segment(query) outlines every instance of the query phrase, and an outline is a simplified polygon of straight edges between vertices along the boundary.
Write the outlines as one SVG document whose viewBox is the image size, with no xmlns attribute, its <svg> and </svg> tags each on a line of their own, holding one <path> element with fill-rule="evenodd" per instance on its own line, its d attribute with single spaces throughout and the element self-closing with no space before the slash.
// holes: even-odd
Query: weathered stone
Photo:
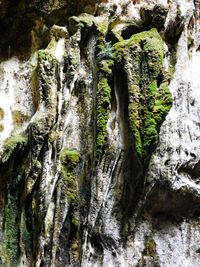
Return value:
<svg viewBox="0 0 200 267">
<path fill-rule="evenodd" d="M 7 267 L 78 266 L 88 267 L 99 266 L 137 266 L 162 267 L 167 266 L 182 267 L 199 265 L 199 247 L 200 229 L 199 225 L 200 201 L 199 90 L 200 86 L 199 77 L 199 1 L 186 0 L 182 1 L 153 0 L 139 1 L 124 0 L 80 1 L 59 0 L 11 1 L 0 1 L 1 38 L 0 45 L 1 62 L 0 67 L 0 247 L 0 265 Z"/>
</svg>

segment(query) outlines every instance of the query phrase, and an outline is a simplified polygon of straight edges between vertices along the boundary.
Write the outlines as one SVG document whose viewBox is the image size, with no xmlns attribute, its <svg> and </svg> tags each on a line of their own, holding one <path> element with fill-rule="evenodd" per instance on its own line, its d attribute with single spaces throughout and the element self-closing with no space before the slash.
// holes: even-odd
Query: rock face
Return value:
<svg viewBox="0 0 200 267">
<path fill-rule="evenodd" d="M 69 1 L 65 0 L 51 1 L 6 1 L 0 1 L 1 38 L 0 43 L 0 205 L 0 266 L 48 267 L 81 266 L 85 267 L 118 266 L 150 267 L 155 266 L 195 267 L 199 265 L 200 251 L 200 226 L 199 222 L 200 210 L 200 157 L 199 114 L 200 80 L 199 76 L 200 62 L 200 2 L 196 0 L 156 1 L 152 0 L 144 1 L 119 0 L 109 1 Z"/>
</svg>

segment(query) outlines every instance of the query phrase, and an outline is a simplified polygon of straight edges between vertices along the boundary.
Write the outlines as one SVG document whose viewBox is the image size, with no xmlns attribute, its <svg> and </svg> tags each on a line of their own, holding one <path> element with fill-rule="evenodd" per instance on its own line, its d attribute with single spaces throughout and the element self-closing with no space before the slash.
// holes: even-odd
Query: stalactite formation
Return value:
<svg viewBox="0 0 200 267">
<path fill-rule="evenodd" d="M 0 216 L 0 266 L 11 267 L 68 267 L 133 266 L 137 267 L 168 266 L 180 267 L 199 266 L 200 208 L 200 159 L 199 112 L 200 80 L 199 76 L 200 60 L 200 0 L 153 1 L 113 0 L 48 1 L 36 0 L 1 0 L 0 5 Z"/>
</svg>

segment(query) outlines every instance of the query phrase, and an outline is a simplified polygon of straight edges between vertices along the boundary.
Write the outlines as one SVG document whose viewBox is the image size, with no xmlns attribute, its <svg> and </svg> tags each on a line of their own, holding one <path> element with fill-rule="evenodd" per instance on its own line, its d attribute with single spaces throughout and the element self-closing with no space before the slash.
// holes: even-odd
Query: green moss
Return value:
<svg viewBox="0 0 200 267">
<path fill-rule="evenodd" d="M 72 218 L 72 223 L 75 227 L 79 229 L 80 227 L 80 223 L 79 219 L 78 219 L 75 217 Z"/>
<path fill-rule="evenodd" d="M 132 35 L 131 39 L 120 41 L 114 45 L 115 52 L 115 57 L 118 63 L 123 65 L 125 73 L 127 77 L 129 100 L 128 112 L 130 125 L 131 130 L 135 137 L 136 150 L 138 154 L 143 160 L 150 155 L 158 140 L 159 130 L 160 126 L 171 107 L 172 103 L 172 99 L 171 94 L 168 88 L 169 76 L 166 72 L 163 71 L 163 65 L 164 51 L 162 39 L 156 29 L 151 29 L 151 30 Z M 158 84 L 162 83 L 160 87 L 158 89 Z"/>
<path fill-rule="evenodd" d="M 38 57 L 39 61 L 43 61 L 46 60 L 47 52 L 46 54 L 45 50 L 39 50 L 38 55 Z"/>
<path fill-rule="evenodd" d="M 4 149 L 3 162 L 7 161 L 10 157 L 15 149 L 18 147 L 20 149 L 24 147 L 27 144 L 28 140 L 27 136 L 23 134 L 18 134 L 13 136 L 12 136 L 6 140 L 5 144 L 4 145 Z"/>
<path fill-rule="evenodd" d="M 149 238 L 147 238 L 145 244 L 145 254 L 146 256 L 150 256 L 154 258 L 155 260 L 157 252 L 156 251 L 156 244 L 154 240 L 155 239 Z"/>
<path fill-rule="evenodd" d="M 77 16 L 73 16 L 69 18 L 70 23 L 82 25 L 84 26 L 84 25 L 88 27 L 92 27 L 92 26 L 94 22 L 94 16 L 91 15 L 86 13 L 84 13 L 80 15 L 76 17 Z"/>
<path fill-rule="evenodd" d="M 145 247 L 144 250 L 142 254 L 142 259 L 140 261 L 140 266 L 147 266 L 149 263 L 150 262 L 151 267 L 154 267 L 159 266 L 159 258 L 157 252 L 156 244 L 153 238 L 149 236 L 150 237 L 146 237 L 145 243 Z M 148 260 L 151 259 L 150 261 Z"/>
<path fill-rule="evenodd" d="M 25 173 L 24 174 L 25 170 L 24 167 L 25 166 L 21 167 L 18 173 L 16 173 L 16 177 L 15 180 L 16 184 L 23 180 Z"/>
<path fill-rule="evenodd" d="M 142 119 L 143 123 L 143 155 L 146 156 L 155 146 L 158 140 L 159 129 L 166 116 L 170 109 L 172 105 L 172 96 L 169 90 L 167 82 L 163 83 L 158 89 L 155 82 L 150 84 L 146 93 L 146 104 L 144 108 L 144 114 Z"/>
<path fill-rule="evenodd" d="M 102 60 L 99 64 L 102 71 L 106 74 L 111 75 L 112 73 L 112 69 L 114 65 L 114 61 L 112 60 Z"/>
<path fill-rule="evenodd" d="M 154 81 L 148 85 L 147 89 L 147 93 L 146 100 L 147 100 L 149 109 L 152 110 L 155 104 L 155 98 L 157 94 L 158 91 L 156 81 Z"/>
<path fill-rule="evenodd" d="M 75 167 L 77 164 L 79 160 L 80 156 L 79 152 L 78 152 L 75 150 L 73 150 L 63 149 L 60 154 L 60 159 L 62 164 L 67 165 L 70 169 Z"/>
<path fill-rule="evenodd" d="M 98 159 L 100 155 L 103 147 L 106 131 L 106 123 L 107 125 L 109 111 L 110 101 L 111 96 L 110 95 L 111 91 L 110 87 L 106 78 L 100 78 L 98 83 L 97 98 L 97 157 Z"/>
<path fill-rule="evenodd" d="M 144 123 L 143 126 L 144 127 L 143 132 L 144 139 L 143 144 L 143 150 L 146 151 L 147 151 L 152 148 L 150 147 L 153 146 L 157 143 L 156 142 L 158 139 L 157 124 L 154 118 L 152 113 L 148 111 L 146 113 L 145 111 L 145 116 L 143 122 Z"/>
<path fill-rule="evenodd" d="M 151 56 L 153 61 L 151 63 L 150 69 L 158 71 L 157 70 L 158 64 L 162 63 L 163 59 L 163 42 L 157 30 L 153 28 L 153 29 L 136 34 L 133 35 L 130 39 L 121 41 L 115 44 L 114 47 L 118 60 L 120 60 L 129 53 L 129 48 L 133 49 L 135 45 L 136 46 L 140 46 L 143 50 L 143 52 L 148 53 L 149 56 Z M 153 63 L 155 63 L 155 66 L 153 66 Z"/>
<path fill-rule="evenodd" d="M 94 16 L 86 13 L 84 13 L 78 16 L 80 23 L 82 23 L 87 26 L 90 27 L 92 27 L 94 22 Z"/>
<path fill-rule="evenodd" d="M 84 13 L 77 16 L 73 16 L 69 18 L 69 32 L 71 36 L 72 34 L 72 36 L 79 30 L 84 27 L 91 28 L 93 26 L 94 22 L 94 16 L 91 15 L 86 13 Z"/>
<path fill-rule="evenodd" d="M 172 100 L 172 96 L 169 90 L 168 85 L 167 83 L 163 83 L 160 87 L 156 97 L 155 104 L 154 109 L 153 107 L 153 112 L 155 119 L 156 120 L 158 125 L 160 125 L 164 119 L 166 115 L 169 111 L 171 107 L 173 99 Z"/>
<path fill-rule="evenodd" d="M 137 152 L 140 157 L 145 157 L 149 152 L 156 144 L 158 140 L 158 135 L 159 127 L 170 109 L 172 103 L 172 99 L 171 95 L 167 86 L 161 85 L 159 90 L 155 81 L 150 83 L 142 95 L 138 86 L 132 86 L 129 92 L 130 93 L 129 104 L 129 118 L 131 129 L 134 134 L 136 142 L 136 148 Z"/>
<path fill-rule="evenodd" d="M 111 89 L 109 85 L 108 80 L 111 75 L 113 71 L 115 57 L 115 53 L 113 48 L 110 42 L 106 42 L 105 38 L 106 37 L 102 34 L 99 35 L 97 48 L 98 46 L 97 61 L 99 69 L 99 75 L 97 87 L 97 130 L 96 128 L 97 135 L 96 140 L 97 138 L 97 142 L 96 156 L 97 160 L 99 159 L 102 152 L 102 150 L 104 143 L 106 132 L 106 127 L 108 119 L 110 105 L 111 97 Z"/>
<path fill-rule="evenodd" d="M 40 64 L 44 64 L 44 61 L 49 61 L 51 63 L 52 67 L 55 67 L 57 64 L 58 63 L 56 58 L 51 54 L 51 49 L 52 51 L 55 47 L 56 41 L 52 39 L 48 47 L 48 49 L 44 50 L 39 50 L 38 53 L 38 63 Z"/>
<path fill-rule="evenodd" d="M 76 180 L 74 174 L 70 171 L 64 167 L 62 167 L 62 173 L 65 181 L 66 187 L 66 193 L 68 201 L 71 205 L 75 205 L 77 204 L 77 200 L 76 185 Z"/>
<path fill-rule="evenodd" d="M 98 22 L 97 28 L 100 33 L 104 35 L 107 33 L 109 24 L 108 25 L 108 20 L 105 20 L 104 18 L 104 20 L 99 23 Z"/>
<path fill-rule="evenodd" d="M 150 97 L 155 97 L 157 93 L 157 86 L 156 81 L 154 81 L 148 85 L 148 92 Z"/>
<path fill-rule="evenodd" d="M 66 187 L 66 193 L 68 201 L 71 205 L 76 205 L 77 203 L 77 197 L 76 182 L 76 178 L 74 173 L 74 169 L 77 165 L 80 158 L 80 155 L 77 151 L 73 150 L 63 149 L 60 154 L 60 160 L 62 165 L 61 169 L 64 179 Z"/>
<path fill-rule="evenodd" d="M 19 251 L 19 247 L 18 234 L 19 234 L 17 218 L 18 214 L 18 207 L 17 203 L 16 198 L 9 195 L 8 196 L 7 204 L 4 210 L 4 223 L 3 240 L 3 244 L 1 248 L 2 252 L 2 257 L 3 261 L 5 264 L 5 266 L 17 266 L 17 262 Z"/>
<path fill-rule="evenodd" d="M 159 128 L 170 108 L 172 103 L 172 98 L 168 86 L 169 79 L 164 76 L 170 77 L 169 75 L 163 72 L 163 66 L 164 50 L 163 41 L 156 28 L 133 35 L 130 39 L 126 40 L 120 41 L 113 46 L 105 40 L 104 34 L 99 37 L 98 52 L 97 56 L 99 69 L 99 75 L 97 95 L 97 159 L 100 155 L 104 144 L 106 131 L 106 126 L 108 118 L 110 102 L 110 97 L 111 89 L 109 85 L 108 80 L 113 71 L 113 67 L 115 62 L 123 67 L 127 77 L 129 99 L 128 112 L 131 130 L 135 137 L 135 144 L 138 155 L 143 159 L 148 156 L 158 141 Z M 162 83 L 159 89 L 156 85 Z"/>
<path fill-rule="evenodd" d="M 129 112 L 129 116 L 130 126 L 133 133 L 134 133 L 136 145 L 136 151 L 141 158 L 143 150 L 141 131 L 142 123 L 140 116 L 140 108 L 141 106 L 139 96 L 139 87 L 135 85 L 133 85 L 129 88 L 130 90 L 130 94 L 128 110 Z"/>
<path fill-rule="evenodd" d="M 110 42 L 105 42 L 104 37 L 101 41 L 101 39 L 99 40 L 100 44 L 98 46 L 99 53 L 97 54 L 98 64 L 100 70 L 103 74 L 105 76 L 109 76 L 112 74 L 112 70 L 114 65 L 115 55 L 115 53 L 112 46 Z"/>
</svg>

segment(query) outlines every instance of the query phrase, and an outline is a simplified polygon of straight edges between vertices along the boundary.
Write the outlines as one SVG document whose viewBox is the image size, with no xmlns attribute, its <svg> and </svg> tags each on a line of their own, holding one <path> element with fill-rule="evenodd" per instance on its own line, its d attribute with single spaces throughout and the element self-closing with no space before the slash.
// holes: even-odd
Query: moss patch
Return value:
<svg viewBox="0 0 200 267">
<path fill-rule="evenodd" d="M 80 154 L 76 151 L 75 150 L 63 149 L 60 154 L 60 159 L 62 167 L 61 166 L 62 175 L 63 175 L 66 187 L 66 192 L 67 198 L 70 204 L 74 206 L 75 205 L 77 204 L 77 195 L 76 182 L 76 178 L 74 172 L 74 170 L 77 165 L 80 158 Z"/>
<path fill-rule="evenodd" d="M 57 64 L 58 63 L 56 58 L 52 55 L 49 49 L 52 48 L 54 48 L 54 46 L 51 42 L 52 47 L 48 47 L 48 51 L 47 49 L 45 50 L 39 50 L 38 53 L 38 65 L 41 65 L 39 64 L 43 65 L 44 63 L 44 61 L 46 61 L 50 62 L 51 66 L 51 68 L 55 67 Z M 56 41 L 53 39 L 52 43 L 54 40 L 56 44 Z"/>
<path fill-rule="evenodd" d="M 147 56 L 149 60 L 148 70 L 150 75 L 152 79 L 157 77 L 158 74 L 162 65 L 164 53 L 163 48 L 163 42 L 159 34 L 156 29 L 153 28 L 153 29 L 136 34 L 133 35 L 130 39 L 121 41 L 119 42 L 114 45 L 115 50 L 118 61 L 120 61 L 130 53 L 130 50 L 134 51 L 137 47 L 140 47 L 142 52 L 143 60 L 145 60 L 145 56 Z"/>
<path fill-rule="evenodd" d="M 145 249 L 143 253 L 144 254 L 142 255 L 149 256 L 154 259 L 155 264 L 158 260 L 158 256 L 157 253 L 156 244 L 154 239 L 150 237 L 146 237 L 145 244 Z M 156 263 L 155 266 L 157 266 Z"/>
<path fill-rule="evenodd" d="M 98 22 L 97 28 L 100 33 L 104 35 L 107 33 L 109 24 L 108 25 L 108 20 L 105 20 L 104 18 L 104 20 L 99 23 Z"/>
<path fill-rule="evenodd" d="M 7 139 L 4 145 L 4 149 L 3 162 L 5 162 L 9 159 L 13 152 L 17 147 L 20 149 L 26 145 L 28 141 L 28 137 L 27 136 L 22 134 L 18 134 L 18 135 L 11 136 L 11 137 Z"/>
<path fill-rule="evenodd" d="M 80 220 L 78 218 L 74 217 L 72 219 L 72 223 L 75 228 L 79 229 L 80 227 Z"/>
<path fill-rule="evenodd" d="M 105 39 L 104 35 L 100 35 L 98 41 L 98 46 L 97 61 L 99 69 L 99 74 L 97 88 L 97 146 L 96 155 L 97 159 L 99 159 L 102 152 L 102 150 L 104 143 L 106 132 L 106 127 L 108 119 L 110 106 L 111 96 L 111 89 L 109 84 L 109 80 L 112 75 L 113 69 L 115 62 L 115 52 L 111 44 L 111 43 L 105 41 Z"/>
<path fill-rule="evenodd" d="M 100 39 L 99 42 L 98 47 L 98 51 L 99 51 L 97 55 L 98 63 L 99 68 L 102 73 L 106 76 L 110 76 L 112 74 L 112 70 L 114 65 L 115 56 L 115 52 L 113 48 L 113 47 L 110 42 L 106 42 L 104 39 Z"/>
<path fill-rule="evenodd" d="M 38 53 L 38 60 L 41 61 L 46 60 L 46 55 L 47 55 L 45 51 L 46 50 L 40 50 Z"/>
<path fill-rule="evenodd" d="M 106 132 L 106 126 L 108 119 L 109 112 L 110 98 L 111 98 L 110 95 L 111 91 L 110 87 L 106 78 L 100 78 L 98 83 L 97 100 L 97 158 L 99 157 L 102 151 L 103 146 Z"/>
<path fill-rule="evenodd" d="M 69 21 L 72 23 L 73 20 L 73 23 L 82 24 L 89 27 L 92 27 L 94 20 L 94 16 L 86 13 L 82 13 L 82 14 L 76 17 L 77 16 L 73 16 L 69 18 Z"/>
<path fill-rule="evenodd" d="M 78 16 L 73 16 L 69 18 L 69 31 L 71 35 L 74 35 L 78 30 L 79 29 L 84 27 L 91 28 L 93 26 L 94 22 L 94 16 L 91 15 L 86 13 L 83 13 Z"/>
<path fill-rule="evenodd" d="M 77 164 L 79 160 L 80 156 L 80 155 L 77 151 L 73 150 L 63 149 L 60 154 L 60 159 L 62 163 L 63 164 L 68 166 L 68 168 L 73 169 Z"/>
<path fill-rule="evenodd" d="M 145 254 L 148 256 L 154 257 L 156 253 L 156 244 L 154 240 L 155 239 L 149 238 L 147 240 L 146 238 L 145 247 Z"/>
<path fill-rule="evenodd" d="M 120 41 L 114 45 L 116 59 L 118 63 L 123 65 L 127 77 L 129 96 L 129 104 L 128 108 L 130 127 L 135 137 L 136 149 L 139 156 L 144 159 L 150 155 L 158 140 L 159 129 L 162 123 L 170 109 L 172 104 L 172 97 L 168 87 L 169 76 L 163 69 L 163 63 L 164 53 L 163 42 L 159 34 L 156 29 L 150 29 L 152 30 L 142 32 L 134 35 L 128 40 Z"/>
<path fill-rule="evenodd" d="M 17 220 L 18 212 L 18 206 L 16 200 L 16 198 L 9 195 L 8 196 L 7 204 L 4 211 L 4 223 L 3 240 L 3 244 L 1 249 L 2 251 L 2 259 L 4 262 L 6 266 L 17 266 L 17 261 L 19 252 L 18 231 L 18 224 Z"/>
</svg>

